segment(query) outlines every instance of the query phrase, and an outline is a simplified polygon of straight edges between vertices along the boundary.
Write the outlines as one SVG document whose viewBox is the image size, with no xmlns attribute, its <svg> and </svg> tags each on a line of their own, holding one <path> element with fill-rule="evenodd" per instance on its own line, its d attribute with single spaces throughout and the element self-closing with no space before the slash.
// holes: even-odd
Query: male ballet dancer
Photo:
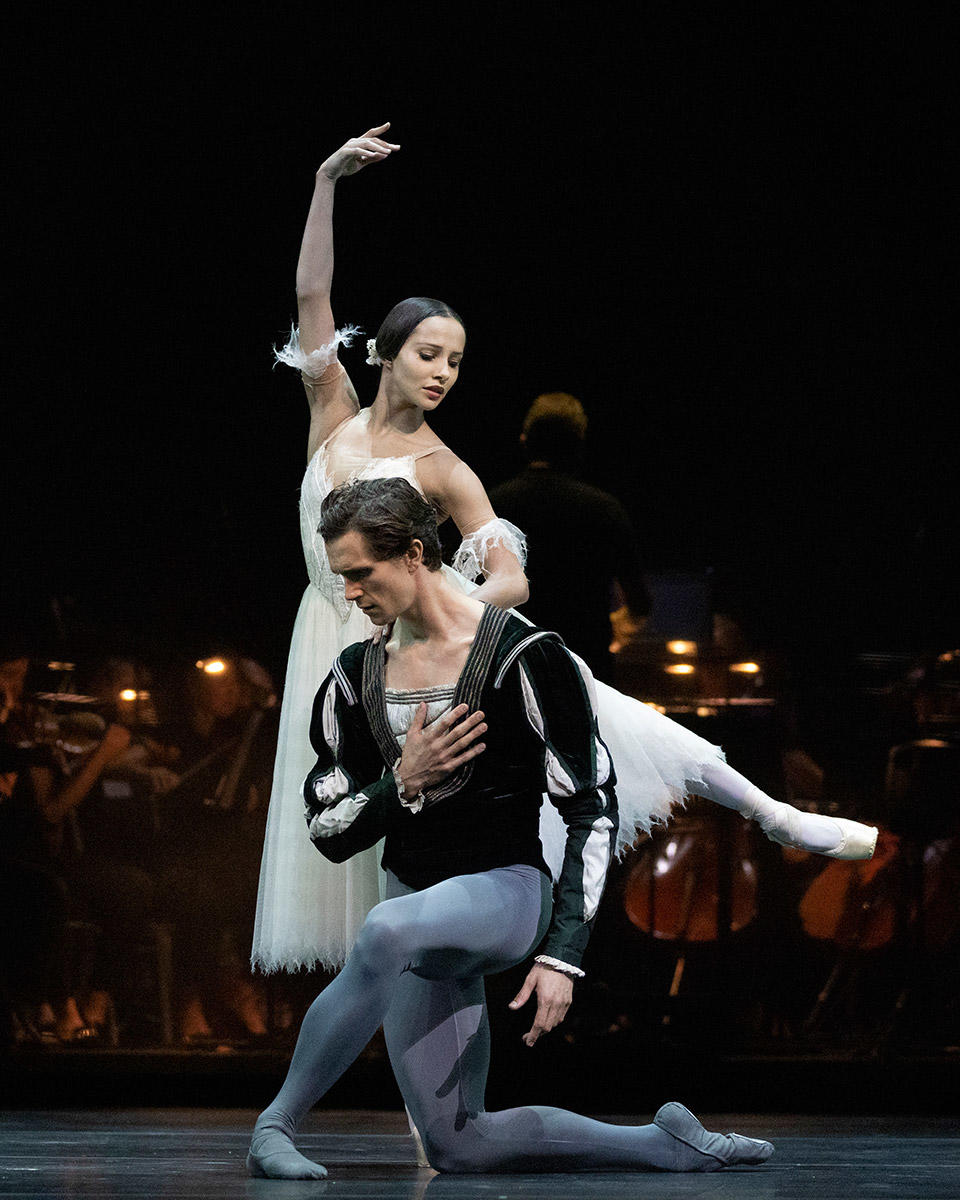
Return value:
<svg viewBox="0 0 960 1200">
<path fill-rule="evenodd" d="M 386 837 L 383 860 L 390 897 L 371 912 L 343 969 L 305 1016 L 287 1078 L 276 1099 L 258 1118 L 247 1162 L 252 1174 L 276 1178 L 322 1178 L 327 1171 L 298 1153 L 292 1140 L 297 1124 L 364 1048 L 382 1022 L 394 1073 L 433 1167 L 448 1172 L 564 1171 L 581 1169 L 699 1171 L 766 1161 L 774 1149 L 768 1142 L 708 1132 L 680 1103 L 665 1104 L 648 1126 L 612 1126 L 555 1108 L 525 1107 L 489 1114 L 482 1106 L 490 1048 L 482 976 L 509 968 L 537 950 L 536 960 L 512 1008 L 537 996 L 537 1016 L 524 1040 L 529 1046 L 564 1018 L 600 899 L 618 828 L 615 779 L 582 676 L 556 636 L 469 597 L 442 577 L 435 511 L 404 479 L 357 482 L 333 491 L 322 506 L 321 529 L 331 566 L 344 577 L 345 592 L 380 628 L 370 641 L 346 648 L 316 696 L 310 735 L 319 760 L 304 784 L 309 835 L 321 853 L 338 862 Z M 554 897 L 538 839 L 538 812 L 546 790 L 567 824 L 566 854 Z"/>
</svg>

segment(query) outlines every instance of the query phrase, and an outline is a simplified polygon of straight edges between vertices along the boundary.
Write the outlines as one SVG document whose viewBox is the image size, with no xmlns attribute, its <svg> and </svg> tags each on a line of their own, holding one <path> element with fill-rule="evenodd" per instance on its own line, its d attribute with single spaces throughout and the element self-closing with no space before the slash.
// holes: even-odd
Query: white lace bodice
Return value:
<svg viewBox="0 0 960 1200">
<path fill-rule="evenodd" d="M 347 619 L 351 606 L 345 597 L 343 579 L 330 569 L 323 540 L 318 531 L 322 501 L 335 486 L 360 479 L 400 477 L 406 479 L 423 494 L 416 472 L 416 454 L 393 457 L 374 458 L 337 452 L 335 465 L 329 439 L 316 452 L 307 467 L 301 487 L 300 500 L 300 522 L 302 545 L 309 579 L 335 607 L 342 621 Z"/>
</svg>

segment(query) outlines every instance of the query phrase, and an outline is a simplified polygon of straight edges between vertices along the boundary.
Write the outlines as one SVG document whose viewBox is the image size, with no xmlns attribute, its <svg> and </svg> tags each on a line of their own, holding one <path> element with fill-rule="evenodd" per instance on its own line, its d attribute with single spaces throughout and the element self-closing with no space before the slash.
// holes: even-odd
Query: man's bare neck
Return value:
<svg viewBox="0 0 960 1200">
<path fill-rule="evenodd" d="M 423 589 L 417 603 L 396 620 L 386 650 L 386 686 L 398 690 L 417 690 L 427 687 L 456 685 L 473 643 L 483 611 L 482 603 L 451 588 L 440 580 L 440 587 L 429 586 Z"/>
</svg>

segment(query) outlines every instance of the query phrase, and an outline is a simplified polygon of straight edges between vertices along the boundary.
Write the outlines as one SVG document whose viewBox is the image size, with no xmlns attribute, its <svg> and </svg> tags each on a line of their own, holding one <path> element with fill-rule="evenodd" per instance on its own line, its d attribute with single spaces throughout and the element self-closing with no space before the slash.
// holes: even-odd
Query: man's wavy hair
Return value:
<svg viewBox="0 0 960 1200">
<path fill-rule="evenodd" d="M 341 486 L 330 492 L 322 502 L 319 531 L 325 542 L 330 542 L 353 530 L 363 535 L 374 558 L 381 561 L 405 555 L 415 539 L 423 544 L 423 563 L 431 572 L 441 568 L 441 551 L 437 528 L 437 512 L 408 481 L 400 478 L 387 478 L 355 481 Z"/>
</svg>

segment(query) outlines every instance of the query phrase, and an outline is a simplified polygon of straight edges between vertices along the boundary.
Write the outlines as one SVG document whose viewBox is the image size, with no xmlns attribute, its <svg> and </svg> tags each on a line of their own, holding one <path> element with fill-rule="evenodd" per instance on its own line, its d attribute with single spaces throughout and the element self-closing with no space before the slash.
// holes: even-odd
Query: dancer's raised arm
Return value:
<svg viewBox="0 0 960 1200">
<path fill-rule="evenodd" d="M 385 141 L 381 136 L 390 126 L 386 123 L 348 141 L 325 160 L 317 172 L 314 192 L 303 235 L 296 279 L 299 323 L 299 335 L 281 353 L 282 360 L 300 368 L 311 411 L 311 421 L 308 451 L 309 456 L 338 424 L 358 410 L 356 393 L 343 369 L 329 370 L 336 362 L 337 345 L 344 337 L 337 333 L 330 301 L 334 262 L 333 239 L 334 190 L 339 177 L 354 174 L 370 164 L 384 160 L 400 146 Z"/>
</svg>

